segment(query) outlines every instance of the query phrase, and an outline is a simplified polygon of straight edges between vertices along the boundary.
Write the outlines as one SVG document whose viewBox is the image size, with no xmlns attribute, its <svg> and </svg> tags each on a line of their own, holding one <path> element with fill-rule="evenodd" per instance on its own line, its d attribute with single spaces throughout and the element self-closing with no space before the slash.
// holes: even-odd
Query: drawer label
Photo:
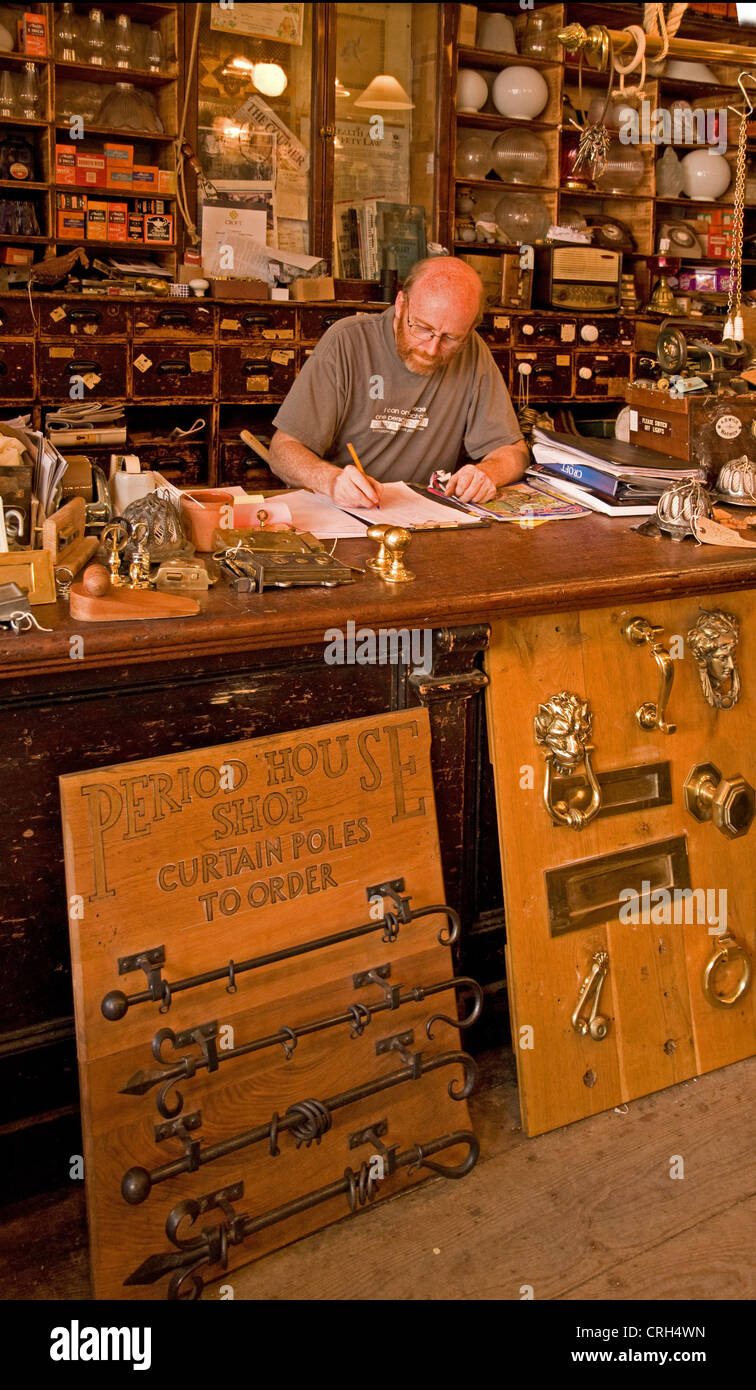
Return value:
<svg viewBox="0 0 756 1390">
<path fill-rule="evenodd" d="M 101 381 L 101 377 L 98 373 L 90 372 L 81 377 L 87 388 L 91 390 Z"/>
<path fill-rule="evenodd" d="M 510 326 L 510 321 L 509 317 L 497 315 L 494 315 L 493 320 L 493 328 L 496 330 L 507 330 Z"/>
<path fill-rule="evenodd" d="M 246 388 L 247 392 L 262 392 L 267 393 L 269 390 L 269 377 L 265 376 L 256 375 L 246 377 Z"/>
<path fill-rule="evenodd" d="M 560 334 L 560 341 L 564 343 L 574 342 L 576 334 L 576 327 L 574 323 L 565 323 L 561 325 Z"/>
<path fill-rule="evenodd" d="M 238 331 L 241 326 L 240 320 L 231 318 L 225 318 L 221 320 L 220 327 L 222 331 Z"/>
<path fill-rule="evenodd" d="M 190 351 L 189 358 L 191 370 L 199 372 L 208 372 L 212 371 L 212 353 L 207 350 Z"/>
<path fill-rule="evenodd" d="M 264 340 L 292 340 L 294 337 L 294 330 L 291 328 L 277 328 L 275 329 L 263 329 L 261 335 Z"/>
<path fill-rule="evenodd" d="M 142 373 L 145 373 L 153 365 L 151 360 L 143 352 L 140 356 L 136 358 L 133 365 Z"/>
<path fill-rule="evenodd" d="M 557 354 L 556 359 L 556 366 L 570 366 L 571 359 L 569 355 L 563 355 Z"/>
<path fill-rule="evenodd" d="M 287 350 L 273 350 L 270 357 L 271 362 L 280 365 L 288 365 L 293 359 L 295 354 L 293 349 Z"/>
<path fill-rule="evenodd" d="M 50 313 L 50 318 L 55 322 L 59 322 L 67 317 L 66 310 L 61 306 L 59 306 Z"/>
<path fill-rule="evenodd" d="M 65 346 L 61 347 L 51 347 L 49 350 L 49 354 L 50 358 L 70 358 L 73 350 L 71 346 Z"/>
</svg>

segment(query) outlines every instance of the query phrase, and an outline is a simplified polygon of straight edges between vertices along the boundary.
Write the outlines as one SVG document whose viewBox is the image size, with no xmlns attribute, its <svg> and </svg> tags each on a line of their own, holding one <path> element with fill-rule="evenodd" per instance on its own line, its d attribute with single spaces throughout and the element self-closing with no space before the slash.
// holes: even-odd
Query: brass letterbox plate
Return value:
<svg viewBox="0 0 756 1390">
<path fill-rule="evenodd" d="M 550 931 L 552 937 L 619 918 L 621 892 L 633 889 L 641 899 L 644 894 L 659 889 L 687 889 L 691 887 L 686 835 L 674 837 L 550 870 L 545 872 Z"/>
<path fill-rule="evenodd" d="M 671 804 L 673 800 L 670 762 L 664 761 L 605 771 L 597 771 L 597 778 L 601 792 L 601 804 L 595 819 Z M 581 775 L 561 777 L 555 776 L 553 780 L 553 801 L 563 800 L 569 805 L 581 805 L 577 794 L 585 780 Z"/>
</svg>

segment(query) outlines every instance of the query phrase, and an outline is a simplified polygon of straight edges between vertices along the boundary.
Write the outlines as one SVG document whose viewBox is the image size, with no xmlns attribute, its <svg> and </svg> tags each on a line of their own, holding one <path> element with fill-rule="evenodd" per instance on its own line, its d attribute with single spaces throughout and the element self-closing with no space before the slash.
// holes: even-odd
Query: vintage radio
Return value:
<svg viewBox="0 0 756 1390">
<path fill-rule="evenodd" d="M 744 455 L 756 462 L 756 408 L 750 396 L 728 397 L 712 394 L 671 398 L 668 392 L 632 386 L 627 389 L 626 400 L 630 410 L 629 441 L 667 456 L 684 460 L 694 466 L 706 468 L 710 482 L 714 482 L 721 467 L 730 460 Z"/>
<path fill-rule="evenodd" d="M 534 247 L 535 259 L 533 297 L 535 303 L 544 307 L 596 311 L 617 309 L 620 305 L 622 253 L 584 245 Z"/>
</svg>

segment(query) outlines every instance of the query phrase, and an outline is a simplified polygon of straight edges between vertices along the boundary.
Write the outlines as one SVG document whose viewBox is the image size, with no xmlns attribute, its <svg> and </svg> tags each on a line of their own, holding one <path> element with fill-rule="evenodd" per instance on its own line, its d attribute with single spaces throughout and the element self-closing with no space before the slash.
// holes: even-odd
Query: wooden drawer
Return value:
<svg viewBox="0 0 756 1390">
<path fill-rule="evenodd" d="M 256 306 L 227 306 L 219 312 L 219 336 L 222 341 L 231 341 L 241 339 L 262 343 L 286 344 L 295 341 L 297 327 L 296 310 L 290 306 L 261 304 Z"/>
<path fill-rule="evenodd" d="M 87 400 L 101 398 L 123 397 L 127 389 L 127 345 L 123 343 L 89 341 L 85 343 L 39 343 L 40 393 L 55 400 Z M 82 377 L 84 394 L 71 395 L 73 377 Z"/>
<path fill-rule="evenodd" d="M 554 347 L 564 345 L 569 348 L 574 345 L 576 337 L 576 321 L 547 317 L 541 314 L 528 314 L 513 320 L 513 340 L 517 346 L 525 348 L 538 348 L 544 346 Z"/>
<path fill-rule="evenodd" d="M 632 347 L 635 341 L 635 331 L 633 321 L 627 318 L 594 316 L 592 317 L 582 317 L 578 320 L 576 343 L 577 347 L 586 347 L 592 344 L 598 347 L 611 346 L 627 348 Z"/>
<path fill-rule="evenodd" d="M 220 391 L 223 398 L 242 396 L 246 398 L 263 395 L 285 395 L 293 383 L 296 370 L 296 349 L 286 346 L 278 347 L 267 344 L 246 343 L 234 345 L 223 345 L 219 348 L 220 364 Z"/>
<path fill-rule="evenodd" d="M 158 471 L 176 485 L 194 485 L 208 480 L 207 446 L 200 444 L 184 444 L 180 442 L 142 443 L 136 439 L 131 446 L 140 459 L 143 469 Z"/>
<path fill-rule="evenodd" d="M 302 341 L 318 341 L 332 324 L 342 319 L 366 313 L 382 313 L 387 306 L 374 310 L 367 310 L 353 306 L 345 308 L 338 308 L 334 305 L 327 305 L 316 308 L 309 308 L 301 310 L 300 325 L 300 334 Z"/>
<path fill-rule="evenodd" d="M 219 458 L 219 484 L 240 485 L 249 491 L 258 491 L 282 485 L 266 466 L 264 462 L 252 453 L 247 446 L 238 441 L 221 440 Z"/>
<path fill-rule="evenodd" d="M 530 397 L 541 400 L 556 396 L 570 396 L 572 386 L 572 358 L 570 353 L 544 350 L 531 352 L 512 352 L 512 390 L 517 391 L 521 377 L 527 379 L 527 389 Z M 521 371 L 529 365 L 530 371 Z"/>
<path fill-rule="evenodd" d="M 65 338 L 76 336 L 94 339 L 103 336 L 124 336 L 128 334 L 131 322 L 131 305 L 121 300 L 89 301 L 80 297 L 67 299 L 56 297 L 44 301 L 38 309 L 41 337 Z"/>
<path fill-rule="evenodd" d="M 141 303 L 134 306 L 134 337 L 165 335 L 170 338 L 197 337 L 208 337 L 213 335 L 215 313 L 213 304 L 187 301 L 173 301 L 158 303 Z"/>
<path fill-rule="evenodd" d="M 132 395 L 135 400 L 146 398 L 166 398 L 170 401 L 193 399 L 206 401 L 212 397 L 214 384 L 213 357 L 213 342 L 152 340 L 134 342 L 131 347 L 132 359 Z"/>
<path fill-rule="evenodd" d="M 496 345 L 509 346 L 513 340 L 514 329 L 513 320 L 508 313 L 503 311 L 486 317 L 477 330 L 481 338 L 491 347 Z"/>
<path fill-rule="evenodd" d="M 575 352 L 575 397 L 588 396 L 601 396 L 624 399 L 625 392 L 630 375 L 630 354 L 619 352 L 586 352 Z"/>
<path fill-rule="evenodd" d="M 0 302 L 0 332 L 3 336 L 32 336 L 34 332 L 34 323 L 31 308 L 27 299 L 2 298 Z"/>
<path fill-rule="evenodd" d="M 12 342 L 0 344 L 0 399 L 5 401 L 14 400 L 22 401 L 33 400 L 35 395 L 34 366 L 34 343 Z"/>
</svg>

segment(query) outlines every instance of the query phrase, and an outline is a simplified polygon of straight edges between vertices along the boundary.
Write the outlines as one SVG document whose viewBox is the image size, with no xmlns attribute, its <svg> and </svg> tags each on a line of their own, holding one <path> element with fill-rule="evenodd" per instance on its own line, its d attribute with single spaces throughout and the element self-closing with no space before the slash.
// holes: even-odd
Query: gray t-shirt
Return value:
<svg viewBox="0 0 756 1390">
<path fill-rule="evenodd" d="M 462 444 L 469 458 L 481 459 L 493 450 L 522 438 L 509 394 L 486 343 L 474 332 L 456 357 L 428 377 L 410 372 L 398 356 L 393 330 L 394 305 L 381 314 L 344 318 L 330 327 L 318 344 L 274 418 L 274 424 L 324 459 L 342 467 L 351 461 L 346 444 L 351 441 L 367 472 L 379 481 L 427 482 L 433 469 L 455 469 Z"/>
</svg>

